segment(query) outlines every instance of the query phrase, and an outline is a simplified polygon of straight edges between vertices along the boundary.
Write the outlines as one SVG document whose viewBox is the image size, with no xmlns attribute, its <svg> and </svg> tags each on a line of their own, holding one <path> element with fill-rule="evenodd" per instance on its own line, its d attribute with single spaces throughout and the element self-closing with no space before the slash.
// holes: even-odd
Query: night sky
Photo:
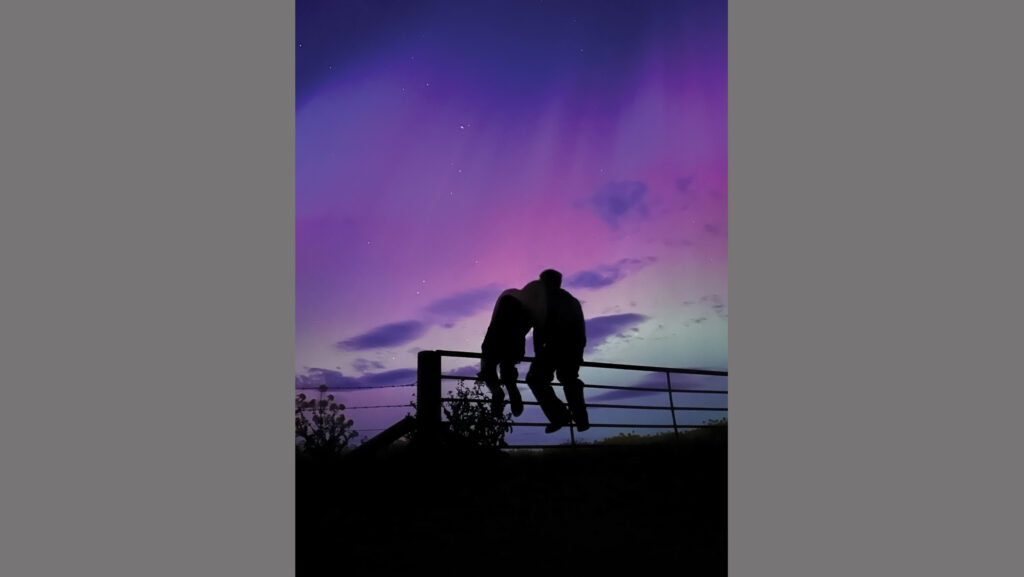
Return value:
<svg viewBox="0 0 1024 577">
<path fill-rule="evenodd" d="M 728 370 L 727 59 L 726 2 L 722 1 L 321 1 L 299 0 L 296 5 L 296 386 L 329 385 L 349 407 L 409 404 L 413 387 L 381 388 L 415 382 L 416 351 L 427 349 L 478 351 L 496 298 L 504 288 L 521 287 L 549 267 L 564 273 L 564 286 L 582 301 L 589 336 L 586 361 Z M 410 412 L 407 408 L 347 410 L 360 433 L 370 436 Z M 584 370 L 585 382 L 631 385 L 665 376 Z M 652 395 L 587 390 L 587 398 L 664 405 Z M 665 421 L 667 415 L 617 413 L 614 417 L 591 411 L 591 421 Z M 672 385 L 725 389 L 725 378 L 679 378 Z M 676 396 L 676 404 L 726 405 L 717 395 Z M 512 442 L 542 442 L 543 433 L 520 428 Z M 466 359 L 447 359 L 444 370 L 476 373 Z M 592 439 L 621 431 L 596 428 L 578 437 Z M 725 415 L 700 413 L 687 418 L 696 423 Z M 529 408 L 522 419 L 543 420 Z M 543 442 L 565 441 L 557 432 Z"/>
</svg>

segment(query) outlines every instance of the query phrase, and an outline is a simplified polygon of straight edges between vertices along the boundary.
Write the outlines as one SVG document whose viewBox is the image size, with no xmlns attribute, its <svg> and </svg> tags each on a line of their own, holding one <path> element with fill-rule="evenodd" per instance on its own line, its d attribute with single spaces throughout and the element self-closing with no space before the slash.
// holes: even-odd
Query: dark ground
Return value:
<svg viewBox="0 0 1024 577">
<path fill-rule="evenodd" d="M 726 575 L 727 563 L 727 443 L 725 431 L 703 431 L 682 440 L 531 452 L 496 453 L 462 449 L 445 449 L 426 453 L 407 446 L 363 461 L 344 460 L 333 464 L 297 462 L 297 575 L 390 574 L 400 571 L 423 570 L 461 573 L 548 574 L 557 571 L 642 574 Z"/>
</svg>

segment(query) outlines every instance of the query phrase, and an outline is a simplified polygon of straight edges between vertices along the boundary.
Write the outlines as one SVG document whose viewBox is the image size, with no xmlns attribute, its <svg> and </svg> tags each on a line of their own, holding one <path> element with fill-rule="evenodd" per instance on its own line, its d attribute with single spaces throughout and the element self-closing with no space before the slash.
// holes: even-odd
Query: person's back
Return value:
<svg viewBox="0 0 1024 577">
<path fill-rule="evenodd" d="M 581 363 L 586 342 L 585 322 L 580 302 L 568 292 L 560 288 L 551 294 L 548 310 L 548 332 L 546 345 L 550 348 L 549 353 L 561 362 Z"/>
</svg>

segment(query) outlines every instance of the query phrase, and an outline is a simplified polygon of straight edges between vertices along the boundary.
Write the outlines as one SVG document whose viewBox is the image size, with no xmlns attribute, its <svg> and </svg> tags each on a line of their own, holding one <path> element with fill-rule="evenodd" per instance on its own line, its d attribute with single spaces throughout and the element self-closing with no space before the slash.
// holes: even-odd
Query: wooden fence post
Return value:
<svg viewBox="0 0 1024 577">
<path fill-rule="evenodd" d="M 438 441 L 441 423 L 441 355 L 436 351 L 420 351 L 417 355 L 417 397 L 416 404 L 417 436 L 424 444 L 433 445 Z"/>
</svg>

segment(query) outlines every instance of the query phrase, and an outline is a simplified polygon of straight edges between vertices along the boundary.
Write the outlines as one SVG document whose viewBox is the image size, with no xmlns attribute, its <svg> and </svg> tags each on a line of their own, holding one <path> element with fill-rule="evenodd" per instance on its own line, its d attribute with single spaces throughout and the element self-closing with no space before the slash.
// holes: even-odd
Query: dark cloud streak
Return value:
<svg viewBox="0 0 1024 577">
<path fill-rule="evenodd" d="M 352 362 L 352 367 L 359 372 L 364 373 L 372 369 L 385 369 L 384 365 L 378 361 L 375 361 L 359 358 Z"/>
<path fill-rule="evenodd" d="M 622 314 L 611 315 L 592 318 L 586 321 L 587 343 L 586 351 L 591 352 L 611 338 L 613 337 L 630 338 L 628 332 L 636 332 L 636 326 L 648 320 L 647 316 L 634 313 L 626 313 Z"/>
<path fill-rule="evenodd" d="M 449 319 L 472 316 L 481 311 L 490 310 L 493 306 L 502 289 L 497 285 L 492 285 L 468 291 L 435 301 L 426 307 L 427 312 Z"/>
<path fill-rule="evenodd" d="M 627 258 L 610 265 L 600 265 L 591 269 L 580 271 L 570 276 L 563 282 L 567 288 L 583 288 L 594 289 L 609 286 L 623 279 L 630 274 L 656 261 L 656 257 L 648 257 L 644 259 Z"/>
<path fill-rule="evenodd" d="M 350 339 L 336 343 L 337 348 L 348 350 L 364 350 L 397 346 L 411 342 L 423 335 L 428 327 L 419 321 L 412 320 L 384 325 Z"/>
<path fill-rule="evenodd" d="M 617 230 L 622 220 L 632 217 L 641 218 L 646 218 L 649 213 L 645 198 L 648 189 L 645 183 L 637 181 L 626 181 L 622 182 L 609 182 L 587 199 L 587 203 L 605 223 L 612 230 Z"/>
</svg>

